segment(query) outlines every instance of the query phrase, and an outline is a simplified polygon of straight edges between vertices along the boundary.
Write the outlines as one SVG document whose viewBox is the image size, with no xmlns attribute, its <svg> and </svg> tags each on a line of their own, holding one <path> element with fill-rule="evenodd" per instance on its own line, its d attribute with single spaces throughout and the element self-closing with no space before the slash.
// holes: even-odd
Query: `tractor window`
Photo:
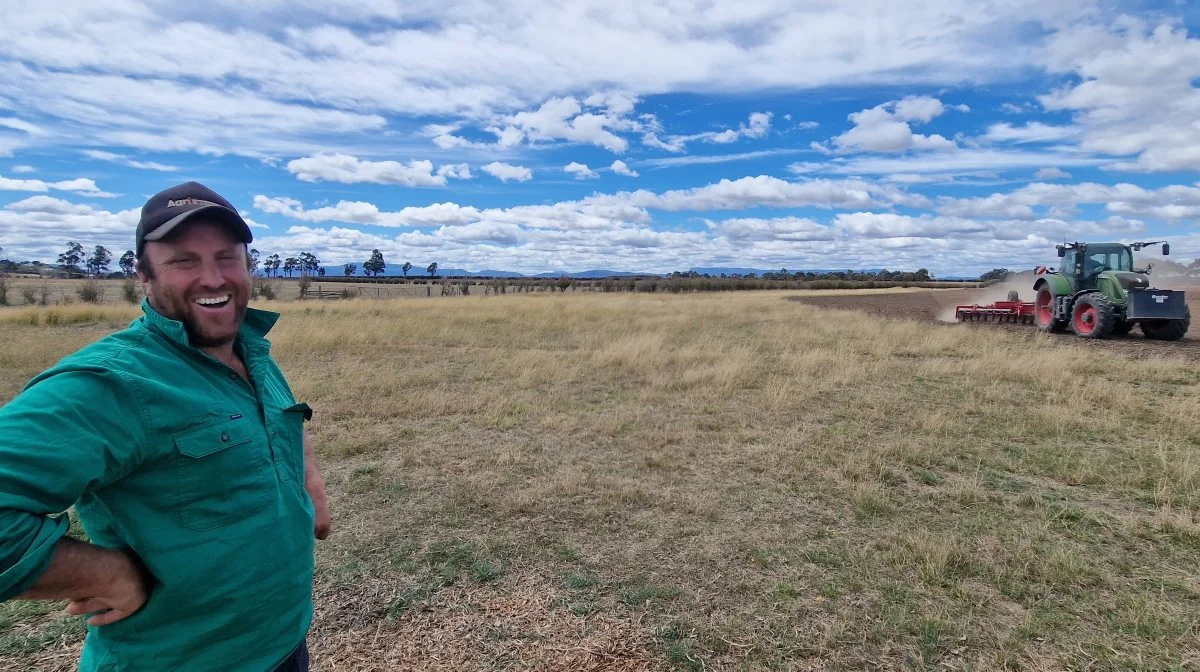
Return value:
<svg viewBox="0 0 1200 672">
<path fill-rule="evenodd" d="M 1120 271 L 1132 271 L 1132 260 L 1131 255 L 1127 250 L 1120 249 L 1100 252 L 1090 252 L 1085 259 L 1085 275 L 1095 275 L 1107 270 Z"/>
<path fill-rule="evenodd" d="M 1060 265 L 1061 272 L 1072 276 L 1075 272 L 1075 266 L 1078 252 L 1073 249 L 1067 249 Z"/>
</svg>

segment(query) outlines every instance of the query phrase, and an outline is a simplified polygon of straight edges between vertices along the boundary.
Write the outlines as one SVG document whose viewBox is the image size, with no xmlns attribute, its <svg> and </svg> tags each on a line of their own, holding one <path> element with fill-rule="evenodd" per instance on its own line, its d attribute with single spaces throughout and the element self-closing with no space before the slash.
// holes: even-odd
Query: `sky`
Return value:
<svg viewBox="0 0 1200 672">
<path fill-rule="evenodd" d="M 362 262 L 380 248 L 391 268 L 403 264 L 532 273 L 598 269 L 661 273 L 702 267 L 917 270 L 948 278 L 1053 263 L 1061 241 L 1170 241 L 1174 261 L 1200 259 L 1200 4 L 1183 0 L 929 0 L 918 4 L 878 0 L 573 1 L 211 0 L 207 3 L 0 0 L 0 257 L 53 262 L 69 241 L 130 250 L 141 206 L 152 192 L 197 179 L 229 199 L 250 223 L 261 255 L 312 253 L 328 266 Z"/>
</svg>

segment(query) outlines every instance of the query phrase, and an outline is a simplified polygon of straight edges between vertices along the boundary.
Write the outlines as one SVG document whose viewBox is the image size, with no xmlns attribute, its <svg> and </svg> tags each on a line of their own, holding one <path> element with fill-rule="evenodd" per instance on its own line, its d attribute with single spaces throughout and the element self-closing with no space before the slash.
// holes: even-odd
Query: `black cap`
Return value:
<svg viewBox="0 0 1200 672">
<path fill-rule="evenodd" d="M 183 223 L 201 214 L 210 219 L 226 224 L 239 241 L 249 244 L 253 239 L 249 226 L 228 201 L 212 190 L 197 182 L 191 181 L 164 190 L 151 197 L 143 207 L 136 233 L 136 254 L 141 257 L 145 242 L 162 240 Z"/>
</svg>

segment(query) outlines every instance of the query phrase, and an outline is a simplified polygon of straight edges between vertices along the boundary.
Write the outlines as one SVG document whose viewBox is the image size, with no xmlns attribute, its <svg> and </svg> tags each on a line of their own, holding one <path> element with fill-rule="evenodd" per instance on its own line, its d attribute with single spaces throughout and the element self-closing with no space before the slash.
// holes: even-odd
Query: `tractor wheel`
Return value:
<svg viewBox="0 0 1200 672">
<path fill-rule="evenodd" d="M 1175 341 L 1183 338 L 1190 326 L 1190 308 L 1185 313 L 1184 320 L 1145 320 L 1140 323 L 1141 329 L 1146 339 L 1154 340 Z"/>
<path fill-rule="evenodd" d="M 1135 323 L 1124 320 L 1116 319 L 1114 325 L 1112 332 L 1113 335 L 1122 336 L 1129 334 L 1132 330 Z"/>
<path fill-rule="evenodd" d="M 1112 333 L 1115 321 L 1114 311 L 1106 296 L 1098 292 L 1089 292 L 1077 297 L 1072 312 L 1072 326 L 1077 336 L 1084 338 L 1095 339 L 1103 338 Z"/>
<path fill-rule="evenodd" d="M 1062 333 L 1066 327 L 1065 321 L 1054 318 L 1054 294 L 1048 287 L 1043 287 L 1038 291 L 1035 299 L 1034 320 L 1040 331 L 1052 333 Z"/>
</svg>

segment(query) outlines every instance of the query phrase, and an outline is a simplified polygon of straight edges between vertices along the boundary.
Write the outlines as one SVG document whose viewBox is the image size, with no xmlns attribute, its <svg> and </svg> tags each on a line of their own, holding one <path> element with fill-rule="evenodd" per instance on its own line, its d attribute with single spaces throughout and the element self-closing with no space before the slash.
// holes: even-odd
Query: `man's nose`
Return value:
<svg viewBox="0 0 1200 672">
<path fill-rule="evenodd" d="M 224 278 L 220 270 L 219 264 L 214 260 L 210 260 L 202 263 L 201 276 L 201 283 L 207 287 L 217 287 L 224 284 Z"/>
</svg>

